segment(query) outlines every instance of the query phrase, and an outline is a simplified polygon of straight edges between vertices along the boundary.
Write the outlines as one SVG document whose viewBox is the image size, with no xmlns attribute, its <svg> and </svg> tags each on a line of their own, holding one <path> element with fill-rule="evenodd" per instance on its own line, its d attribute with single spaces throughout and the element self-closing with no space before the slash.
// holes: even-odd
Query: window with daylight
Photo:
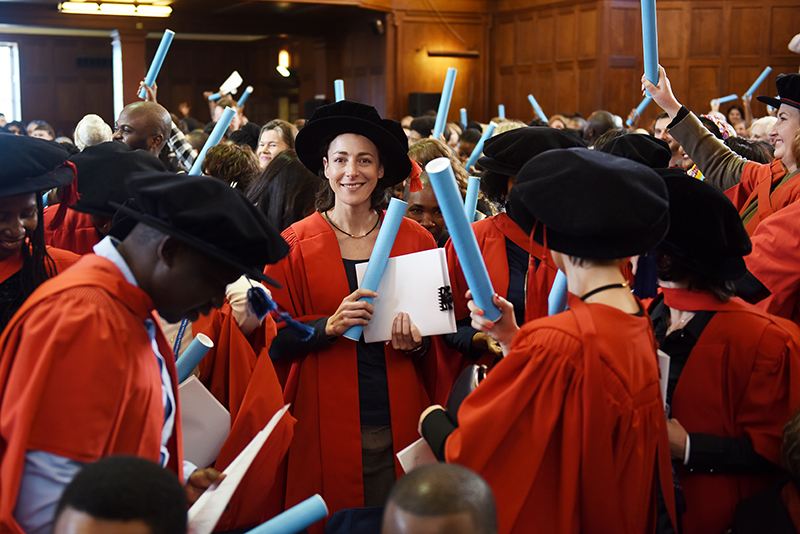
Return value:
<svg viewBox="0 0 800 534">
<path fill-rule="evenodd" d="M 4 114 L 8 122 L 21 119 L 20 85 L 19 56 L 17 43 L 9 42 L 0 42 L 0 113 Z"/>
</svg>

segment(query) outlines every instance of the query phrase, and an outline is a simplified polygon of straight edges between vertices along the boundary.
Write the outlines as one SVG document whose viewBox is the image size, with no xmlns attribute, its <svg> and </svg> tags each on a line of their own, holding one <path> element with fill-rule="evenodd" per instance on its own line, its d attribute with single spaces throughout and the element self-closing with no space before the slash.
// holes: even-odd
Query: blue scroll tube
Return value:
<svg viewBox="0 0 800 534">
<path fill-rule="evenodd" d="M 464 275 L 476 305 L 484 311 L 484 317 L 492 322 L 500 318 L 501 312 L 492 301 L 494 290 L 469 220 L 465 216 L 461 196 L 449 158 L 441 157 L 430 161 L 425 168 L 443 216 Z"/>
<path fill-rule="evenodd" d="M 207 153 L 210 148 L 218 144 L 227 130 L 236 112 L 232 107 L 226 107 L 219 119 L 202 149 L 196 158 L 188 174 L 191 176 L 199 176 L 202 172 L 202 164 Z"/>
<path fill-rule="evenodd" d="M 527 98 L 530 103 L 534 109 L 539 118 L 545 122 L 549 122 L 548 118 L 545 115 L 542 109 L 532 94 L 529 94 Z"/>
<path fill-rule="evenodd" d="M 359 288 L 377 291 L 379 285 L 386 266 L 398 231 L 407 208 L 407 203 L 392 197 L 388 207 L 368 263 L 366 270 Z M 347 338 L 357 342 L 360 338 L 363 330 L 363 325 L 358 325 L 350 328 L 342 335 Z M 365 297 L 358 300 L 371 303 L 374 299 L 370 297 Z"/>
<path fill-rule="evenodd" d="M 264 523 L 248 531 L 246 534 L 294 534 L 303 530 L 328 516 L 328 509 L 323 499 L 319 494 L 315 495 L 276 516 Z"/>
<path fill-rule="evenodd" d="M 505 113 L 505 107 L 503 104 L 499 104 L 498 107 L 498 117 L 502 119 L 504 119 L 506 118 Z"/>
<path fill-rule="evenodd" d="M 253 86 L 247 86 L 247 87 L 241 97 L 237 103 L 237 107 L 241 108 L 247 100 L 252 93 L 254 89 Z"/>
<path fill-rule="evenodd" d="M 178 379 L 178 383 L 181 383 L 188 378 L 200 362 L 214 345 L 213 341 L 202 333 L 197 335 L 191 343 L 178 359 L 176 365 Z"/>
<path fill-rule="evenodd" d="M 475 164 L 482 153 L 484 144 L 487 139 L 491 136 L 493 132 L 496 127 L 495 123 L 491 122 L 483 133 L 480 139 L 473 150 L 473 151 L 468 160 L 465 168 L 469 171 Z"/>
<path fill-rule="evenodd" d="M 765 80 L 772 70 L 772 68 L 768 66 L 765 69 L 745 94 L 747 96 L 752 96 L 756 90 Z"/>
<path fill-rule="evenodd" d="M 171 43 L 175 34 L 173 31 L 167 29 L 164 33 L 161 41 L 145 78 L 145 86 L 152 87 L 155 82 Z M 139 97 L 144 99 L 146 96 L 146 91 L 143 87 L 139 94 Z"/>
<path fill-rule="evenodd" d="M 655 85 L 659 83 L 658 48 L 657 26 L 656 9 L 656 0 L 641 0 L 642 29 L 643 41 L 644 71 L 645 70 L 645 78 Z"/>
<path fill-rule="evenodd" d="M 652 102 L 653 98 L 650 96 L 645 96 L 634 112 L 636 117 L 639 117 L 650 103 Z M 628 126 L 633 126 L 633 120 L 629 119 L 625 121 Z"/>
<path fill-rule="evenodd" d="M 718 103 L 721 104 L 733 101 L 739 98 L 737 94 L 732 94 L 714 100 Z"/>
<path fill-rule="evenodd" d="M 335 100 L 337 103 L 345 99 L 344 85 L 344 81 L 340 79 L 334 80 Z"/>
<path fill-rule="evenodd" d="M 441 97 L 432 136 L 433 138 L 438 140 L 444 131 L 454 88 L 457 71 L 455 68 L 448 68 Z"/>
<path fill-rule="evenodd" d="M 222 94 L 218 92 L 209 96 L 208 99 L 210 101 L 215 101 L 220 99 L 222 95 L 220 95 Z"/>
<path fill-rule="evenodd" d="M 468 182 L 464 207 L 465 214 L 470 222 L 473 222 L 475 218 L 480 184 L 480 178 L 478 177 L 470 176 Z"/>
<path fill-rule="evenodd" d="M 567 295 L 567 279 L 564 273 L 560 270 L 558 270 L 548 298 L 548 315 L 554 315 L 563 311 L 566 309 Z"/>
<path fill-rule="evenodd" d="M 467 111 L 465 108 L 461 108 L 460 111 L 460 115 L 461 123 L 466 127 L 468 123 L 467 122 Z"/>
</svg>

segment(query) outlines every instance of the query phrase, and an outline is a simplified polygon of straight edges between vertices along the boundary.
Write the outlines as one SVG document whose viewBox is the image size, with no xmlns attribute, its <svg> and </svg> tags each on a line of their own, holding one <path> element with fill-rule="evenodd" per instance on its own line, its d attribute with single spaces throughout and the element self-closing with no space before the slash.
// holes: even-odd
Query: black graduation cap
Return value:
<svg viewBox="0 0 800 534">
<path fill-rule="evenodd" d="M 220 180 L 212 177 L 179 175 L 168 173 L 147 173 L 133 176 L 126 180 L 127 190 L 142 212 L 115 203 L 111 204 L 126 215 L 175 237 L 205 254 L 238 268 L 249 277 L 280 287 L 278 283 L 263 274 L 264 265 L 275 263 L 288 254 L 289 246 L 258 210 L 239 192 Z"/>
<path fill-rule="evenodd" d="M 664 141 L 649 135 L 636 133 L 629 133 L 614 138 L 599 149 L 600 151 L 635 161 L 654 169 L 665 169 L 669 166 L 669 162 L 671 158 L 671 151 L 668 144 Z"/>
<path fill-rule="evenodd" d="M 669 218 L 667 190 L 663 180 L 655 171 L 637 162 L 597 151 L 578 148 L 549 150 L 527 162 L 518 173 L 518 182 L 510 191 L 508 208 L 517 224 L 528 234 L 535 230 L 533 237 L 539 243 L 546 241 L 547 247 L 566 254 L 591 259 L 614 259 L 627 257 L 650 250 L 664 238 L 669 226 Z"/>
<path fill-rule="evenodd" d="M 665 238 L 658 247 L 691 270 L 715 279 L 736 280 L 745 275 L 746 269 L 743 257 L 751 252 L 752 245 L 738 212 L 729 199 L 717 188 L 690 176 L 680 169 L 666 169 L 658 171 L 665 181 L 669 194 L 670 228 Z"/>
<path fill-rule="evenodd" d="M 548 127 L 524 127 L 501 133 L 486 140 L 483 151 L 484 156 L 478 159 L 478 163 L 481 167 L 504 175 L 515 176 L 526 162 L 543 152 L 548 150 L 578 147 L 585 147 L 584 143 L 568 133 L 561 130 Z"/>
<path fill-rule="evenodd" d="M 66 163 L 69 157 L 69 152 L 58 143 L 35 138 L 4 133 L 0 133 L 0 152 L 3 156 L 3 162 L 0 166 L 0 197 L 11 196 L 35 192 L 40 192 L 67 185 L 75 179 L 74 167 Z"/>
</svg>

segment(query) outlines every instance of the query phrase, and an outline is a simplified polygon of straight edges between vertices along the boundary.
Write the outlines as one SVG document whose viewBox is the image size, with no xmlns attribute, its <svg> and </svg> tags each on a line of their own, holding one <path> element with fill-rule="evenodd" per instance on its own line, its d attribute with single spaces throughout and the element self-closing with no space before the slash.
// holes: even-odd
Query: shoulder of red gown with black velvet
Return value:
<svg viewBox="0 0 800 534">
<path fill-rule="evenodd" d="M 143 321 L 152 317 L 153 302 L 144 291 L 128 283 L 114 264 L 95 255 L 87 255 L 62 274 L 43 283 L 23 305 L 0 339 L 0 418 L 6 421 L 0 429 L 0 530 L 18 532 L 18 527 L 12 517 L 26 450 L 41 450 L 83 462 L 93 461 L 112 454 L 128 454 L 159 461 L 164 412 L 160 369 Z M 170 455 L 168 466 L 181 477 L 182 465 L 181 431 L 178 423 L 168 443 Z M 171 350 L 157 328 L 156 338 L 172 380 L 173 389 L 177 391 L 175 368 Z M 176 420 L 180 420 L 179 404 L 176 408 Z"/>
</svg>

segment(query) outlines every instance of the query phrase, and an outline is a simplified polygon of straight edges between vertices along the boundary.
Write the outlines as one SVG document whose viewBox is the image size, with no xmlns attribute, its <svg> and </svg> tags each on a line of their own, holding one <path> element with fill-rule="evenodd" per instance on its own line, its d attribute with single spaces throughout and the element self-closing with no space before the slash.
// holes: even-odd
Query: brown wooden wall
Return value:
<svg viewBox="0 0 800 534">
<path fill-rule="evenodd" d="M 595 109 L 606 109 L 624 117 L 641 101 L 640 80 L 643 70 L 641 43 L 640 0 L 600 0 L 558 3 L 529 0 L 518 2 L 502 0 L 495 15 L 491 39 L 493 49 L 490 96 L 492 113 L 498 103 L 505 103 L 507 116 L 530 121 L 533 112 L 525 97 L 532 92 L 547 114 L 580 112 L 585 118 Z M 692 110 L 707 112 L 710 99 L 733 93 L 741 95 L 767 65 L 773 66 L 773 72 L 759 92 L 773 92 L 776 73 L 797 71 L 800 58 L 787 50 L 787 44 L 800 27 L 800 0 L 763 0 L 759 2 L 744 0 L 660 0 L 657 5 L 660 61 L 667 71 L 678 99 Z M 645 119 L 654 117 L 661 110 L 652 104 L 644 114 Z M 766 113 L 762 104 L 754 103 L 756 116 Z"/>
<path fill-rule="evenodd" d="M 19 48 L 22 119 L 26 124 L 32 120 L 46 120 L 52 125 L 58 134 L 72 136 L 75 125 L 86 113 L 97 113 L 110 125 L 114 125 L 113 106 L 111 53 L 111 39 L 100 37 L 71 37 L 28 35 L 10 35 L 0 34 L 0 41 L 17 42 Z"/>
</svg>

